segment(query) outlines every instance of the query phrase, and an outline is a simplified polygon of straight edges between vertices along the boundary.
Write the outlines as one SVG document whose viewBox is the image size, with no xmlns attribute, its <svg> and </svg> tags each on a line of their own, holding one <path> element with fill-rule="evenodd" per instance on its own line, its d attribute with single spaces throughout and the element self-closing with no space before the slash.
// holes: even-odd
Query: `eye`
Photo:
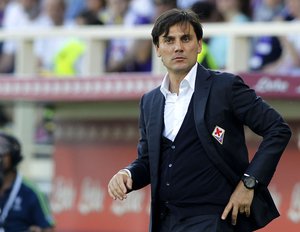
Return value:
<svg viewBox="0 0 300 232">
<path fill-rule="evenodd" d="M 189 35 L 186 35 L 182 37 L 182 41 L 185 42 L 189 42 L 191 38 L 190 37 Z"/>
<path fill-rule="evenodd" d="M 164 42 L 168 44 L 172 43 L 173 41 L 173 39 L 169 37 L 164 37 Z"/>
</svg>

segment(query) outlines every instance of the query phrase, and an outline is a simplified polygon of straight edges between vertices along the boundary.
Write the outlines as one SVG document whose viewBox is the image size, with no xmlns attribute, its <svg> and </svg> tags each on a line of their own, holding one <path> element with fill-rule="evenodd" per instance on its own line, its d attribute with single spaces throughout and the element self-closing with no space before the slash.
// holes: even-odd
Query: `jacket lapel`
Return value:
<svg viewBox="0 0 300 232">
<path fill-rule="evenodd" d="M 201 133 L 198 125 L 204 124 L 204 118 L 206 105 L 210 91 L 212 80 L 211 76 L 208 70 L 207 70 L 200 65 L 198 65 L 196 80 L 194 94 L 194 105 L 193 103 L 194 111 L 194 119 L 197 126 L 197 132 L 200 138 Z"/>
<path fill-rule="evenodd" d="M 153 96 L 151 107 L 149 122 L 148 131 L 149 153 L 149 157 L 154 175 L 158 176 L 159 168 L 159 161 L 160 153 L 161 139 L 163 127 L 164 113 L 164 109 L 165 99 L 163 95 L 158 88 L 156 92 Z M 152 189 L 156 191 L 157 181 L 153 182 L 152 183 Z"/>
</svg>

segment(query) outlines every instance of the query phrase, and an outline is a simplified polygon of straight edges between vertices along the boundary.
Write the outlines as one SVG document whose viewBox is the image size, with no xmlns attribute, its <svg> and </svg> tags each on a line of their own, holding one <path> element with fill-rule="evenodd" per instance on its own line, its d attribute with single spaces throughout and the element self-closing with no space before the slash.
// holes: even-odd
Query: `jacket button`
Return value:
<svg viewBox="0 0 300 232">
<path fill-rule="evenodd" d="M 172 145 L 171 148 L 172 149 L 174 150 L 175 149 L 175 145 Z"/>
</svg>

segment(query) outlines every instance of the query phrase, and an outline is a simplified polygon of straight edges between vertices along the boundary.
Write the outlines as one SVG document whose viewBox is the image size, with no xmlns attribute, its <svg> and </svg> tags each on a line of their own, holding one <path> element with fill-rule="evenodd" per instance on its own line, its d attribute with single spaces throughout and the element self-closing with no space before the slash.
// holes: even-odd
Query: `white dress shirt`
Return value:
<svg viewBox="0 0 300 232">
<path fill-rule="evenodd" d="M 186 76 L 181 82 L 179 88 L 179 94 L 170 92 L 169 89 L 170 82 L 168 74 L 166 74 L 163 80 L 160 90 L 165 97 L 164 120 L 164 128 L 163 135 L 172 141 L 174 141 L 177 134 L 183 122 L 188 109 L 188 107 L 194 92 L 196 76 L 197 68 L 197 62 Z"/>
<path fill-rule="evenodd" d="M 161 85 L 160 91 L 161 91 L 165 98 L 164 121 L 165 126 L 164 128 L 163 135 L 172 141 L 174 141 L 177 134 L 182 124 L 188 109 L 188 107 L 194 92 L 195 84 L 197 69 L 197 62 L 184 79 L 181 81 L 179 89 L 179 94 L 169 92 L 169 85 L 170 83 L 168 74 L 166 74 Z M 127 169 L 123 169 L 118 172 L 128 175 L 131 179 L 131 171 Z"/>
</svg>

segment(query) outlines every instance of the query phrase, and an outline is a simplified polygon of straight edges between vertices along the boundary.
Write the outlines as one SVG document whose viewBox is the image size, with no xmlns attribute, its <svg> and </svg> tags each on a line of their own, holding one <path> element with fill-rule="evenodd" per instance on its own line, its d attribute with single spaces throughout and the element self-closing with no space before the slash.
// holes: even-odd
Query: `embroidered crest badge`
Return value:
<svg viewBox="0 0 300 232">
<path fill-rule="evenodd" d="M 216 126 L 212 134 L 213 137 L 221 144 L 223 144 L 223 142 L 225 131 L 224 129 L 218 126 Z"/>
</svg>

